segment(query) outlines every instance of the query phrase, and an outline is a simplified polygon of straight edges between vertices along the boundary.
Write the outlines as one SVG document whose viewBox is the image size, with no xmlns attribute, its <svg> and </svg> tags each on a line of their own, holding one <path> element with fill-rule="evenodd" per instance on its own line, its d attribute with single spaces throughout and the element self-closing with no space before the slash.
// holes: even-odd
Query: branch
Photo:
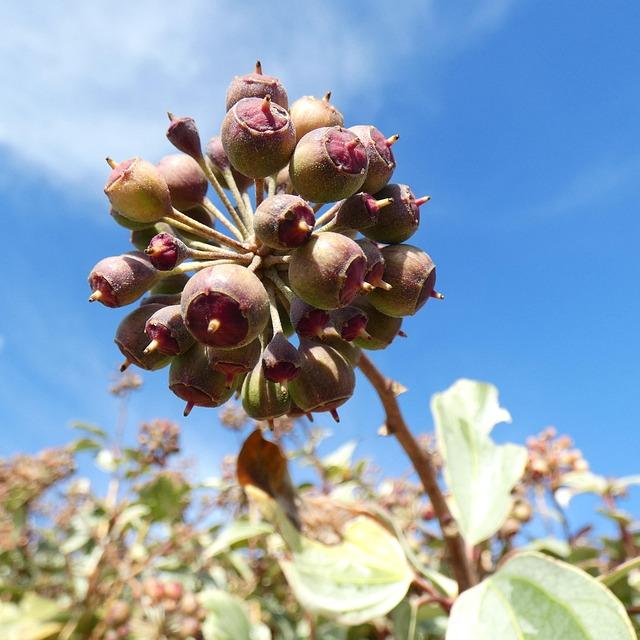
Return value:
<svg viewBox="0 0 640 640">
<path fill-rule="evenodd" d="M 361 352 L 359 362 L 359 367 L 376 391 L 385 410 L 387 431 L 395 436 L 409 458 L 420 479 L 433 507 L 442 531 L 449 561 L 460 592 L 469 588 L 477 582 L 475 573 L 468 560 L 464 541 L 450 512 L 443 494 L 438 483 L 436 471 L 430 455 L 419 444 L 409 429 L 403 417 L 393 389 L 393 381 L 383 375 L 369 358 Z"/>
</svg>

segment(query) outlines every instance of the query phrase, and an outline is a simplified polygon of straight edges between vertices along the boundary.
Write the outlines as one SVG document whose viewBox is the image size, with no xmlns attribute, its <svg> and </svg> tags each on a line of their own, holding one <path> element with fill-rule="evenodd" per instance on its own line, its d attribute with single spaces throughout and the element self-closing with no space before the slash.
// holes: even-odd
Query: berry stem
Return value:
<svg viewBox="0 0 640 640">
<path fill-rule="evenodd" d="M 249 262 L 252 258 L 252 254 L 239 254 L 221 249 L 212 248 L 211 250 L 194 249 L 190 248 L 189 253 L 189 257 L 195 259 L 205 259 L 209 260 L 214 259 L 221 259 L 232 260 L 242 262 Z"/>
<path fill-rule="evenodd" d="M 267 277 L 271 280 L 276 287 L 280 290 L 290 304 L 292 303 L 295 298 L 295 294 L 290 288 L 280 277 L 273 269 L 272 269 L 265 272 Z"/>
<path fill-rule="evenodd" d="M 291 260 L 291 255 L 277 256 L 273 255 L 269 255 L 264 258 L 262 263 L 265 268 L 269 268 L 276 265 L 284 265 L 288 264 Z"/>
<path fill-rule="evenodd" d="M 230 167 L 225 167 L 221 169 L 223 176 L 232 195 L 237 204 L 239 212 L 248 234 L 253 229 L 252 212 L 247 207 L 243 196 L 240 192 Z"/>
<path fill-rule="evenodd" d="M 283 330 L 281 321 L 277 306 L 274 288 L 272 284 L 267 283 L 266 289 L 269 297 L 270 307 L 271 321 L 273 329 L 273 334 L 279 333 L 283 333 Z"/>
<path fill-rule="evenodd" d="M 274 196 L 276 192 L 277 180 L 277 174 L 270 176 L 266 179 L 267 187 L 267 196 L 270 197 Z"/>
<path fill-rule="evenodd" d="M 365 354 L 361 351 L 358 365 L 377 393 L 385 411 L 387 432 L 395 436 L 412 463 L 432 504 L 440 525 L 452 569 L 461 592 L 473 586 L 477 581 L 477 576 L 467 554 L 465 543 L 454 520 L 438 483 L 436 469 L 430 453 L 418 443 L 405 421 L 398 403 L 394 389 L 393 381 L 385 376 Z"/>
<path fill-rule="evenodd" d="M 222 244 L 244 253 L 248 252 L 250 248 L 238 241 L 228 237 L 218 231 L 200 223 L 174 208 L 172 208 L 172 215 L 166 217 L 165 221 L 169 222 L 170 225 L 173 221 L 181 223 L 187 227 L 193 233 L 202 237 L 213 239 Z"/>
<path fill-rule="evenodd" d="M 248 193 L 244 192 L 242 195 L 242 199 L 249 219 L 251 220 L 251 225 L 253 228 L 253 222 L 252 218 L 253 214 L 253 209 L 250 197 Z"/>
<path fill-rule="evenodd" d="M 255 204 L 256 208 L 262 203 L 264 196 L 264 178 L 255 178 Z"/>
<path fill-rule="evenodd" d="M 159 272 L 161 277 L 166 277 L 186 273 L 190 271 L 198 271 L 219 264 L 231 264 L 229 263 L 237 264 L 239 260 L 245 256 L 238 256 L 238 259 L 222 259 L 199 261 L 191 261 L 183 263 L 172 270 L 163 272 Z"/>
<path fill-rule="evenodd" d="M 312 209 L 315 215 L 322 207 L 323 207 L 325 203 L 316 203 L 312 205 Z"/>
<path fill-rule="evenodd" d="M 243 226 L 241 231 L 229 221 L 226 217 L 213 203 L 206 195 L 202 202 L 202 205 L 208 213 L 226 227 L 237 239 L 241 241 L 246 237 L 246 228 Z"/>
<path fill-rule="evenodd" d="M 341 200 L 337 202 L 316 220 L 316 229 L 318 229 L 323 225 L 331 221 L 335 215 L 344 201 L 345 200 Z"/>
</svg>

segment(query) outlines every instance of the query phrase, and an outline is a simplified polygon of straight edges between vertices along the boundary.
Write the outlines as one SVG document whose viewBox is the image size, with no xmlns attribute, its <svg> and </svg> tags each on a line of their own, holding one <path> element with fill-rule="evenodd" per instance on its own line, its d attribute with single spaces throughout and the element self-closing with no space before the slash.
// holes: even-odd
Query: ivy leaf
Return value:
<svg viewBox="0 0 640 640">
<path fill-rule="evenodd" d="M 202 633 L 205 640 L 251 640 L 251 626 L 247 612 L 241 600 L 223 591 L 214 589 L 209 589 L 202 592 L 199 596 L 200 604 L 207 613 L 206 617 L 202 626 Z"/>
<path fill-rule="evenodd" d="M 140 488 L 139 492 L 140 502 L 149 509 L 149 518 L 153 521 L 173 521 L 180 517 L 188 504 L 189 485 L 177 477 L 166 474 L 162 474 Z"/>
<path fill-rule="evenodd" d="M 495 574 L 461 595 L 456 601 L 452 609 L 446 640 L 555 640 L 635 640 L 636 636 L 622 603 L 603 585 L 586 573 L 568 564 L 534 552 L 527 552 L 510 559 Z"/>
<path fill-rule="evenodd" d="M 211 545 L 207 547 L 204 553 L 204 558 L 208 559 L 230 549 L 235 545 L 263 535 L 273 533 L 273 527 L 266 523 L 258 522 L 254 523 L 240 519 L 233 522 L 221 531 Z"/>
<path fill-rule="evenodd" d="M 490 433 L 495 423 L 511 420 L 509 413 L 499 406 L 497 389 L 492 385 L 464 379 L 458 381 L 446 391 L 433 395 L 431 405 L 439 448 L 445 462 L 444 475 L 452 497 L 450 507 L 467 543 L 474 545 L 492 536 L 502 525 L 508 516 L 512 503 L 511 491 L 524 472 L 527 456 L 526 448 L 512 444 L 496 445 L 490 437 Z"/>
</svg>

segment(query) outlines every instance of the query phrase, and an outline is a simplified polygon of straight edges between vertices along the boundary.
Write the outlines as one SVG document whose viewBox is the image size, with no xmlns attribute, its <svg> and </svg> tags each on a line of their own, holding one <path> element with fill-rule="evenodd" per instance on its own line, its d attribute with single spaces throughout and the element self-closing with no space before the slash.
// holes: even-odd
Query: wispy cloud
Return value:
<svg viewBox="0 0 640 640">
<path fill-rule="evenodd" d="M 223 91 L 232 75 L 247 70 L 254 58 L 263 57 L 267 70 L 284 77 L 291 94 L 319 93 L 331 88 L 341 104 L 360 99 L 365 88 L 384 88 L 386 78 L 412 55 L 428 62 L 420 67 L 422 77 L 434 66 L 502 25 L 515 0 L 461 0 L 443 5 L 432 0 L 396 3 L 390 13 L 387 3 L 368 3 L 362 12 L 339 2 L 299 3 L 272 0 L 268 3 L 239 3 L 228 0 L 184 0 L 180 3 L 145 0 L 127 3 L 69 0 L 62 5 L 44 1 L 26 3 L 1 3 L 0 20 L 5 27 L 0 42 L 0 85 L 6 88 L 0 108 L 0 146 L 58 179 L 95 189 L 104 175 L 103 158 L 106 153 L 119 158 L 139 153 L 155 159 L 169 149 L 163 136 L 165 109 L 196 115 L 205 134 L 211 135 L 222 116 Z"/>
</svg>

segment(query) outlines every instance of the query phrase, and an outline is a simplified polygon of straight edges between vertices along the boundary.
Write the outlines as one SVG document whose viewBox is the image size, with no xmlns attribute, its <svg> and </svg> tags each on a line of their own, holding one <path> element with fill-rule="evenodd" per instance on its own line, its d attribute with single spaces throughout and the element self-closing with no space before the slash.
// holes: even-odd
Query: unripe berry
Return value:
<svg viewBox="0 0 640 640">
<path fill-rule="evenodd" d="M 179 296 L 190 277 L 186 274 L 178 273 L 173 275 L 167 275 L 160 278 L 149 291 L 150 295 L 173 295 L 178 294 L 177 302 L 172 304 L 179 304 Z"/>
<path fill-rule="evenodd" d="M 338 351 L 353 367 L 357 367 L 360 357 L 360 351 L 358 347 L 354 346 L 354 344 L 343 339 L 337 335 L 327 335 L 322 337 L 321 343 Z"/>
<path fill-rule="evenodd" d="M 222 373 L 226 376 L 227 384 L 231 384 L 236 376 L 248 373 L 259 362 L 261 354 L 260 340 L 256 339 L 246 345 L 233 349 L 226 349 L 211 347 L 206 348 L 207 357 L 211 368 Z"/>
<path fill-rule="evenodd" d="M 287 413 L 290 408 L 290 396 L 287 388 L 280 383 L 269 381 L 266 377 L 262 365 L 258 364 L 246 377 L 243 384 L 241 394 L 243 408 L 250 417 L 257 420 L 272 420 Z"/>
<path fill-rule="evenodd" d="M 224 150 L 220 136 L 213 136 L 208 142 L 206 146 L 206 154 L 211 163 L 211 169 L 223 188 L 228 188 L 225 176 L 223 174 L 224 170 L 229 169 L 233 175 L 237 187 L 240 192 L 246 191 L 254 184 L 254 180 L 242 174 L 232 167 Z"/>
<path fill-rule="evenodd" d="M 121 255 L 105 258 L 96 264 L 89 275 L 88 280 L 92 293 L 88 300 L 92 302 L 96 300 L 109 307 L 119 307 L 127 305 L 139 298 L 156 282 L 158 275 L 156 270 L 145 255 L 140 252 L 132 252 Z"/>
<path fill-rule="evenodd" d="M 355 377 L 353 368 L 339 352 L 331 347 L 305 340 L 301 345 L 300 352 L 302 358 L 300 375 L 289 383 L 289 392 L 293 401 L 301 409 L 305 412 L 317 412 L 330 411 L 337 420 L 335 410 L 350 398 L 355 388 Z"/>
<path fill-rule="evenodd" d="M 352 343 L 361 348 L 369 350 L 382 350 L 389 346 L 396 336 L 399 334 L 402 323 L 402 319 L 385 315 L 372 306 L 367 300 L 370 296 L 358 298 L 353 304 L 366 312 L 368 318 L 367 327 L 368 339 L 358 337 Z"/>
<path fill-rule="evenodd" d="M 304 96 L 296 100 L 291 106 L 290 113 L 296 132 L 297 140 L 299 140 L 306 134 L 311 131 L 322 127 L 341 126 L 344 124 L 344 119 L 341 113 L 329 102 L 331 95 L 329 91 L 321 100 L 313 96 Z"/>
<path fill-rule="evenodd" d="M 164 589 L 165 593 L 165 597 L 172 600 L 178 600 L 182 597 L 183 591 L 182 584 L 176 581 L 170 581 L 165 584 Z"/>
<path fill-rule="evenodd" d="M 288 113 L 284 108 L 273 102 L 268 98 L 245 98 L 236 103 L 227 113 L 222 123 L 221 138 L 224 149 L 233 167 L 241 173 L 252 178 L 263 178 L 275 173 L 287 164 L 296 144 L 295 132 Z"/>
<path fill-rule="evenodd" d="M 185 326 L 179 304 L 159 308 L 147 321 L 144 330 L 150 342 L 144 350 L 148 352 L 156 349 L 162 353 L 172 356 L 178 355 L 189 350 L 194 343 L 194 339 Z"/>
<path fill-rule="evenodd" d="M 270 308 L 268 294 L 258 277 L 246 268 L 233 264 L 221 264 L 201 270 L 189 280 L 183 291 L 181 304 L 183 316 L 189 330 L 199 342 L 216 347 L 231 348 L 242 346 L 254 340 L 266 326 L 270 316 Z"/>
<path fill-rule="evenodd" d="M 186 417 L 194 406 L 211 407 L 219 406 L 230 398 L 234 391 L 233 385 L 229 386 L 225 375 L 211 369 L 208 364 L 208 359 L 203 346 L 196 343 L 189 351 L 172 359 L 169 376 L 169 387 L 172 392 L 187 403 L 184 413 Z"/>
<path fill-rule="evenodd" d="M 172 154 L 162 158 L 156 165 L 159 171 L 164 178 L 168 186 L 173 207 L 181 211 L 186 211 L 193 208 L 201 203 L 206 195 L 208 186 L 208 182 L 204 173 L 197 163 L 192 157 L 182 154 Z"/>
<path fill-rule="evenodd" d="M 226 110 L 228 111 L 240 100 L 246 98 L 263 98 L 268 95 L 271 99 L 275 103 L 288 110 L 288 100 L 287 93 L 285 89 L 278 78 L 263 74 L 259 60 L 256 64 L 256 69 L 254 73 L 234 77 L 228 88 L 226 98 Z"/>
<path fill-rule="evenodd" d="M 391 148 L 392 144 L 397 140 L 397 136 L 386 139 L 378 129 L 371 125 L 359 125 L 348 128 L 357 135 L 365 146 L 369 162 L 367 174 L 362 190 L 372 194 L 377 193 L 389 182 L 395 168 L 396 164 Z"/>
<path fill-rule="evenodd" d="M 265 376 L 268 381 L 281 383 L 287 382 L 293 379 L 299 374 L 301 358 L 299 353 L 295 346 L 288 341 L 282 332 L 277 332 L 266 346 L 261 358 Z"/>
<path fill-rule="evenodd" d="M 368 334 L 366 330 L 368 319 L 366 312 L 359 308 L 354 306 L 348 306 L 343 308 L 332 311 L 330 315 L 333 326 L 343 340 L 350 342 L 359 337 L 364 339 L 368 339 Z"/>
<path fill-rule="evenodd" d="M 391 286 L 383 280 L 385 263 L 384 258 L 378 244 L 368 239 L 363 239 L 355 240 L 362 250 L 367 260 L 367 270 L 365 274 L 364 280 L 373 286 L 387 289 Z"/>
<path fill-rule="evenodd" d="M 180 293 L 174 294 L 164 294 L 160 293 L 150 295 L 142 299 L 139 304 L 143 306 L 151 304 L 158 304 L 164 306 L 169 306 L 177 304 L 180 304 L 181 295 Z"/>
<path fill-rule="evenodd" d="M 305 200 L 297 196 L 282 194 L 278 194 L 265 199 L 256 209 L 254 219 L 254 230 L 257 238 L 264 244 L 275 249 L 285 250 L 295 248 L 304 244 L 309 240 L 315 224 L 315 217 L 312 209 Z"/>
<path fill-rule="evenodd" d="M 290 176 L 296 192 L 309 201 L 323 203 L 347 198 L 360 190 L 365 180 L 368 164 L 365 147 L 356 135 L 341 126 L 319 128 L 308 133 L 299 141 L 291 158 L 289 168 Z"/>
<path fill-rule="evenodd" d="M 430 296 L 441 297 L 441 295 L 434 292 L 436 277 L 435 265 L 427 253 L 411 245 L 390 245 L 382 249 L 385 265 L 384 279 L 391 285 L 391 289 L 385 290 L 378 288 L 369 294 L 368 299 L 371 304 L 381 312 L 393 317 L 401 317 L 415 314 L 428 300 Z"/>
<path fill-rule="evenodd" d="M 323 232 L 313 236 L 308 243 L 294 251 L 289 266 L 289 276 L 291 287 L 297 295 L 309 304 L 322 309 L 335 309 L 349 304 L 358 294 L 362 286 L 366 269 L 366 259 L 360 247 L 352 240 L 338 233 Z"/>
<path fill-rule="evenodd" d="M 291 194 L 295 195 L 293 186 L 290 179 L 289 170 L 289 165 L 284 166 L 278 173 L 276 177 L 276 194 Z"/>
<path fill-rule="evenodd" d="M 324 330 L 328 325 L 330 321 L 329 313 L 325 310 L 316 308 L 308 304 L 299 298 L 295 298 L 291 304 L 290 311 L 290 318 L 294 329 L 299 336 L 308 338 L 321 336 Z"/>
<path fill-rule="evenodd" d="M 161 232 L 153 236 L 145 249 L 145 253 L 154 267 L 160 271 L 170 271 L 180 264 L 189 257 L 189 248 L 179 239 L 173 235 L 165 232 Z"/>
<path fill-rule="evenodd" d="M 147 304 L 139 307 L 123 318 L 117 329 L 114 341 L 126 359 L 120 370 L 126 369 L 131 363 L 145 370 L 155 370 L 165 366 L 170 362 L 170 357 L 158 351 L 145 352 L 149 340 L 144 331 L 146 323 L 151 316 L 163 307 L 157 304 Z"/>
<path fill-rule="evenodd" d="M 202 158 L 201 142 L 197 126 L 193 118 L 189 117 L 175 117 L 172 113 L 168 113 L 170 124 L 167 130 L 166 136 L 169 141 L 179 150 L 195 159 Z"/>
<path fill-rule="evenodd" d="M 374 195 L 377 199 L 392 198 L 394 202 L 383 209 L 378 216 L 378 220 L 374 225 L 363 230 L 363 235 L 378 242 L 393 244 L 403 242 L 412 236 L 419 226 L 420 218 L 419 207 L 428 200 L 428 197 L 416 199 L 410 188 L 403 184 L 390 184 Z"/>
<path fill-rule="evenodd" d="M 377 223 L 381 210 L 385 207 L 393 203 L 393 199 L 389 198 L 379 200 L 367 193 L 363 192 L 359 192 L 345 199 L 337 205 L 337 210 L 333 219 L 327 225 L 326 230 L 359 230 L 361 231 L 370 227 Z"/>
<path fill-rule="evenodd" d="M 113 207 L 110 207 L 110 215 L 116 223 L 124 228 L 128 229 L 133 231 L 143 229 L 148 227 L 153 223 L 143 222 L 137 222 L 126 217 L 117 212 Z"/>
<path fill-rule="evenodd" d="M 115 210 L 121 215 L 140 223 L 153 223 L 159 221 L 162 217 L 173 214 L 169 189 L 159 170 L 151 162 L 138 158 L 133 158 L 117 164 L 112 171 L 105 186 L 104 191 Z"/>
</svg>

